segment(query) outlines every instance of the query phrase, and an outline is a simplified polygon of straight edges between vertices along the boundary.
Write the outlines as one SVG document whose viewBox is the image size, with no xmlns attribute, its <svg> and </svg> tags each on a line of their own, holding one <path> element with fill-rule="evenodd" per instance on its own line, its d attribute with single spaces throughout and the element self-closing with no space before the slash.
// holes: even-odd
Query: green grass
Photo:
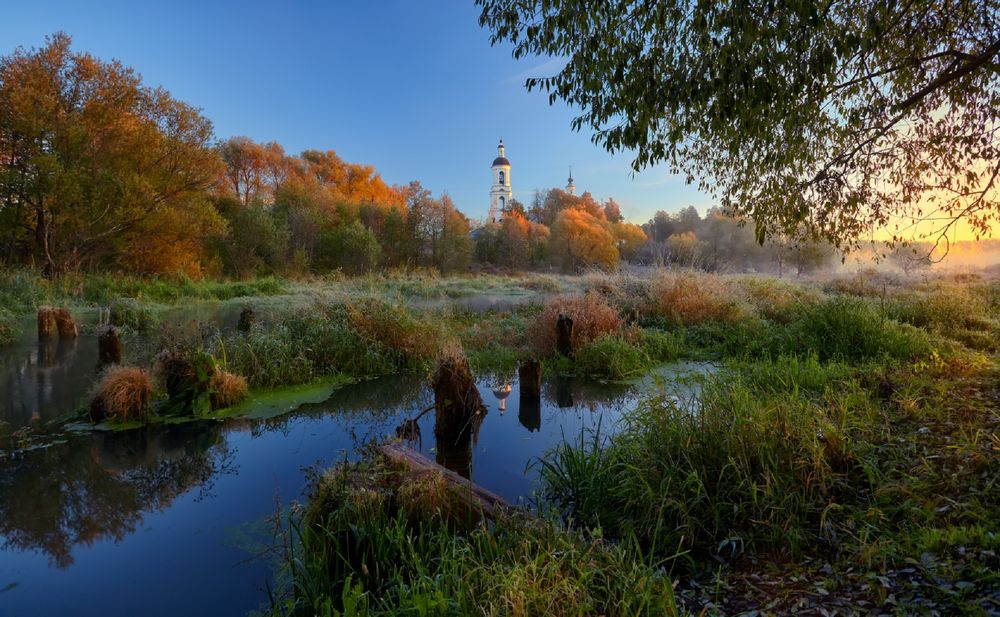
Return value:
<svg viewBox="0 0 1000 617">
<path fill-rule="evenodd" d="M 547 522 L 505 516 L 488 528 L 465 519 L 457 497 L 433 477 L 405 480 L 398 470 L 368 463 L 334 469 L 320 483 L 301 522 L 293 526 L 298 543 L 289 546 L 286 564 L 292 585 L 274 598 L 272 615 L 461 615 L 484 614 L 527 615 L 675 615 L 670 579 L 652 563 L 645 561 L 633 546 L 608 544 L 588 534 L 567 531 Z"/>
</svg>

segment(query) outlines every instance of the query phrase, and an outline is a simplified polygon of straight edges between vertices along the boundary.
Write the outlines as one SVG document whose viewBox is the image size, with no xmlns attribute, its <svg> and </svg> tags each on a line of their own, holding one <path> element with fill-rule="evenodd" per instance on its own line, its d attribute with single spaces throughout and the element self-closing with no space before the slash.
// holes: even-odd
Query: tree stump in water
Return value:
<svg viewBox="0 0 1000 617">
<path fill-rule="evenodd" d="M 245 334 L 249 332 L 255 320 L 255 315 L 253 309 L 250 307 L 244 307 L 241 311 L 237 326 L 237 331 Z"/>
<path fill-rule="evenodd" d="M 69 311 L 63 308 L 54 309 L 54 314 L 57 328 L 60 339 L 72 339 L 78 337 L 78 328 Z"/>
<path fill-rule="evenodd" d="M 38 336 L 40 340 L 56 337 L 57 332 L 57 327 L 55 313 L 55 308 L 42 306 L 37 309 Z"/>
<path fill-rule="evenodd" d="M 98 342 L 99 364 L 102 366 L 121 363 L 122 347 L 117 329 L 110 325 L 98 335 Z"/>
<path fill-rule="evenodd" d="M 519 389 L 521 398 L 536 398 L 540 397 L 541 391 L 541 381 L 540 362 L 536 359 L 532 359 L 524 362 L 519 366 Z"/>
<path fill-rule="evenodd" d="M 435 432 L 438 462 L 468 478 L 471 471 L 471 455 L 472 443 L 478 439 L 478 432 L 487 411 L 472 376 L 468 361 L 462 353 L 451 353 L 441 357 L 432 380 L 436 408 Z"/>
<path fill-rule="evenodd" d="M 566 357 L 571 357 L 573 353 L 573 345 L 572 341 L 573 329 L 573 319 L 566 315 L 560 314 L 556 324 L 556 349 L 559 354 Z"/>
</svg>

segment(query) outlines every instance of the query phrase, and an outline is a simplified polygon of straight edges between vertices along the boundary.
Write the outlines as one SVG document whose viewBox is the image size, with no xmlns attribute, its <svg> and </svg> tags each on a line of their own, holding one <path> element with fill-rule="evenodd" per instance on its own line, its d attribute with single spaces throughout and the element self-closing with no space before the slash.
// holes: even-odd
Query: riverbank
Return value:
<svg viewBox="0 0 1000 617">
<path fill-rule="evenodd" d="M 186 296 L 161 292 L 155 301 L 136 286 L 129 298 L 132 362 L 154 370 L 158 354 L 168 347 L 203 356 L 251 384 L 251 402 L 273 389 L 330 379 L 359 380 L 379 375 L 426 374 L 443 346 L 463 347 L 476 375 L 495 385 L 510 384 L 519 362 L 540 357 L 546 376 L 574 375 L 592 380 L 646 380 L 657 365 L 674 360 L 710 361 L 723 370 L 700 380 L 697 402 L 677 396 L 673 380 L 646 388 L 635 410 L 627 409 L 613 433 L 590 425 L 539 457 L 543 511 L 551 507 L 547 543 L 538 542 L 536 557 L 597 536 L 612 543 L 640 578 L 654 572 L 671 577 L 678 611 L 698 611 L 709 603 L 728 614 L 770 605 L 775 612 L 845 609 L 911 610 L 932 605 L 942 612 L 988 613 L 998 602 L 996 509 L 1000 509 L 997 400 L 1000 285 L 974 276 L 910 281 L 871 275 L 798 282 L 751 276 L 711 276 L 679 270 L 642 275 L 617 275 L 442 278 L 428 276 L 266 284 L 275 293 L 203 301 L 253 311 L 254 322 L 243 332 L 225 320 L 167 329 L 163 298 Z M 395 578 L 332 578 L 318 596 L 331 611 L 348 597 L 369 597 Z M 441 543 L 454 534 L 431 517 L 434 529 L 419 533 L 422 559 L 441 559 Z M 557 352 L 559 315 L 572 317 L 571 358 Z M 482 595 L 500 604 L 521 592 L 540 602 L 553 598 L 514 583 L 505 596 Z M 18 295 L 44 302 L 85 303 L 91 295 Z M 336 509 L 338 525 L 350 525 L 353 510 Z M 500 580 L 504 572 L 484 566 L 483 581 Z M 476 546 L 501 540 L 480 529 Z M 294 593 L 281 610 L 304 610 Z M 559 562 L 563 573 L 579 570 L 572 558 Z M 228 283 L 213 288 L 220 297 L 236 291 Z M 409 599 L 431 602 L 429 587 Z M 5 303 L 23 314 L 32 303 L 10 303 Z"/>
</svg>

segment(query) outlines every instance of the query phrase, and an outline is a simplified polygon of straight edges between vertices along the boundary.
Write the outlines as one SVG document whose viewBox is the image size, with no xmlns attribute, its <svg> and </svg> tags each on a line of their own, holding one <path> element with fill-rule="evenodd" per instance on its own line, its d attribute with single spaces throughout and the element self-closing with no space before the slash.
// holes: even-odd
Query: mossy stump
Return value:
<svg viewBox="0 0 1000 617">
<path fill-rule="evenodd" d="M 532 359 L 521 363 L 519 367 L 519 384 L 520 398 L 527 399 L 539 398 L 541 394 L 541 369 L 540 362 L 536 359 Z"/>
<path fill-rule="evenodd" d="M 560 314 L 556 323 L 556 349 L 559 354 L 566 357 L 571 357 L 573 353 L 573 319 L 566 315 Z"/>
<path fill-rule="evenodd" d="M 122 356 L 122 345 L 119 336 L 118 330 L 112 326 L 107 326 L 98 336 L 98 348 L 99 362 L 100 366 L 105 366 L 113 364 L 120 364 Z"/>
</svg>

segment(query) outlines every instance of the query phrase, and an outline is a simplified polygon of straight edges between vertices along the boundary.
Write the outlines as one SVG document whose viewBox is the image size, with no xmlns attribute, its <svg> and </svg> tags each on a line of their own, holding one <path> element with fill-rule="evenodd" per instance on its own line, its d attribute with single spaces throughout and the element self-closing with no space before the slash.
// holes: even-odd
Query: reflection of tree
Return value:
<svg viewBox="0 0 1000 617">
<path fill-rule="evenodd" d="M 116 433 L 96 433 L 73 438 L 64 443 L 23 453 L 16 459 L 6 462 L 0 478 L 0 533 L 4 538 L 4 548 L 41 551 L 48 554 L 54 567 L 66 568 L 73 563 L 73 547 L 108 539 L 119 541 L 138 527 L 145 513 L 165 508 L 179 495 L 196 486 L 205 487 L 213 476 L 223 470 L 229 462 L 228 451 L 217 426 L 206 424 L 188 424 Z"/>
<path fill-rule="evenodd" d="M 92 386 L 97 362 L 96 344 L 91 341 L 81 341 L 77 339 L 49 339 L 25 345 L 19 344 L 0 349 L 0 391 L 3 395 L 0 399 L 0 418 L 17 427 L 28 425 L 32 420 L 47 420 L 54 416 L 73 410 L 80 402 Z M 42 418 L 43 412 L 48 417 Z"/>
</svg>

